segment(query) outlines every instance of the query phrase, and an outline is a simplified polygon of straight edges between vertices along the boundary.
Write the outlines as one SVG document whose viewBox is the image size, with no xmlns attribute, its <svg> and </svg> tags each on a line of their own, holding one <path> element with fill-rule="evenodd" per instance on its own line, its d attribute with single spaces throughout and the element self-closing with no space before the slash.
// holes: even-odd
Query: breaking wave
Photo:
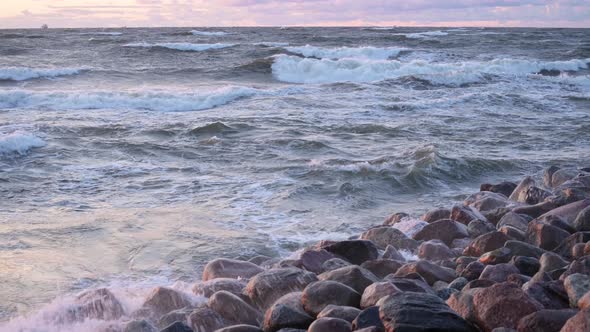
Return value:
<svg viewBox="0 0 590 332">
<path fill-rule="evenodd" d="M 413 33 L 400 33 L 395 35 L 402 35 L 406 37 L 406 38 L 417 39 L 435 37 L 440 36 L 444 36 L 448 35 L 448 32 L 438 30 L 436 31 L 432 31 Z"/>
<path fill-rule="evenodd" d="M 26 132 L 17 132 L 19 131 L 4 135 L 0 135 L 0 156 L 13 154 L 24 155 L 28 153 L 31 149 L 36 148 L 42 147 L 46 145 L 45 141 L 38 137 Z"/>
<path fill-rule="evenodd" d="M 192 30 L 189 32 L 193 35 L 208 36 L 223 36 L 228 34 L 227 32 L 219 31 L 206 31 Z"/>
<path fill-rule="evenodd" d="M 381 48 L 368 46 L 362 47 L 348 47 L 330 48 L 316 47 L 309 45 L 296 47 L 286 47 L 285 49 L 290 52 L 303 55 L 304 57 L 308 57 L 332 59 L 357 58 L 383 60 L 399 55 L 399 53 L 406 49 L 393 47 Z"/>
<path fill-rule="evenodd" d="M 219 49 L 226 48 L 234 46 L 234 44 L 224 44 L 220 43 L 212 44 L 205 44 L 183 43 L 154 43 L 154 44 L 142 42 L 143 43 L 135 43 L 125 44 L 124 47 L 150 48 L 163 48 L 182 51 L 205 51 L 215 49 Z"/>
<path fill-rule="evenodd" d="M 52 78 L 62 76 L 66 76 L 79 74 L 88 69 L 78 68 L 41 68 L 19 67 L 4 67 L 0 69 L 0 81 L 4 80 L 15 81 L 21 81 L 40 78 Z"/>
</svg>

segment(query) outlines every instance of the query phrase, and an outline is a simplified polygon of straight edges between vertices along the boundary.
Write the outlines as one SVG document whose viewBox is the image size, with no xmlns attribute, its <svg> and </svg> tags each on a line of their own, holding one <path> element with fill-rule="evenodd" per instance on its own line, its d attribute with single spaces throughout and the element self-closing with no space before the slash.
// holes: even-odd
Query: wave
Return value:
<svg viewBox="0 0 590 332">
<path fill-rule="evenodd" d="M 0 135 L 0 155 L 9 155 L 13 154 L 24 155 L 28 153 L 31 149 L 36 148 L 44 147 L 47 143 L 40 138 L 29 133 L 17 131 L 6 135 Z"/>
<path fill-rule="evenodd" d="M 227 32 L 219 31 L 204 31 L 196 30 L 192 30 L 189 32 L 193 35 L 208 36 L 223 36 L 228 34 Z"/>
<path fill-rule="evenodd" d="M 435 84 L 459 85 L 478 82 L 491 75 L 508 76 L 520 76 L 538 73 L 544 70 L 575 71 L 588 68 L 590 59 L 562 61 L 546 61 L 511 59 L 498 59 L 486 62 L 433 63 L 421 60 L 415 60 L 408 62 L 401 62 L 396 60 L 346 59 L 333 60 L 329 59 L 315 59 L 284 55 L 277 55 L 272 66 L 272 72 L 275 78 L 281 81 L 295 83 L 374 82 L 405 77 L 413 77 L 425 80 Z"/>
<path fill-rule="evenodd" d="M 83 33 L 79 33 L 79 35 L 94 35 L 111 36 L 119 36 L 124 34 L 121 32 L 85 32 Z"/>
<path fill-rule="evenodd" d="M 309 45 L 305 46 L 295 47 L 286 47 L 285 49 L 290 52 L 303 55 L 304 57 L 308 57 L 333 59 L 356 58 L 375 59 L 379 60 L 380 59 L 384 60 L 397 55 L 406 48 L 399 48 L 391 47 L 381 48 L 368 46 L 362 47 L 348 47 L 330 48 L 316 47 Z"/>
<path fill-rule="evenodd" d="M 163 48 L 182 51 L 205 51 L 215 49 L 220 49 L 224 48 L 233 47 L 235 44 L 224 44 L 220 43 L 212 44 L 205 44 L 183 43 L 156 43 L 152 44 L 143 42 L 141 43 L 133 43 L 122 45 L 125 47 L 151 48 Z"/>
<path fill-rule="evenodd" d="M 22 90 L 0 91 L 0 108 L 40 109 L 61 110 L 104 109 L 145 110 L 169 112 L 180 111 L 192 111 L 210 109 L 241 99 L 264 93 L 264 91 L 252 88 L 231 86 L 210 91 L 178 93 L 166 92 L 114 92 L 108 91 L 86 92 L 79 91 L 67 92 L 35 92 Z"/>
<path fill-rule="evenodd" d="M 413 33 L 399 33 L 395 35 L 401 35 L 407 37 L 405 38 L 418 39 L 427 38 L 440 36 L 444 36 L 448 35 L 448 32 L 441 31 L 439 30 L 435 30 L 437 31 L 432 31 Z"/>
<path fill-rule="evenodd" d="M 282 47 L 287 46 L 290 44 L 286 42 L 256 42 L 258 43 L 253 43 L 253 45 L 271 47 Z"/>
<path fill-rule="evenodd" d="M 66 76 L 79 74 L 84 71 L 89 70 L 84 68 L 41 68 L 19 67 L 0 67 L 0 81 L 4 80 L 15 81 L 21 81 L 40 78 L 52 78 L 60 76 Z"/>
</svg>

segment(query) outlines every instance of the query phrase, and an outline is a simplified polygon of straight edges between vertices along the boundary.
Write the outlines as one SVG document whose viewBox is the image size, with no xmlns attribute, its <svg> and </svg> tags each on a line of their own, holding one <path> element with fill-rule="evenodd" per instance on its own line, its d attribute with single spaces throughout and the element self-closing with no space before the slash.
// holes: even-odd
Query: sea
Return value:
<svg viewBox="0 0 590 332">
<path fill-rule="evenodd" d="M 590 165 L 590 29 L 435 28 L 367 27 L 335 28 L 184 28 L 58 29 L 0 30 L 0 331 L 99 331 L 106 322 L 96 321 L 71 323 L 55 318 L 71 304 L 73 295 L 103 286 L 112 290 L 130 311 L 139 306 L 147 291 L 159 284 L 190 291 L 207 261 L 217 257 L 248 259 L 255 256 L 287 257 L 303 247 L 323 239 L 342 240 L 355 235 L 395 212 L 407 212 L 416 218 L 433 207 L 451 207 L 485 183 L 519 180 L 523 175 L 538 175 L 549 165 L 580 167 Z"/>
</svg>

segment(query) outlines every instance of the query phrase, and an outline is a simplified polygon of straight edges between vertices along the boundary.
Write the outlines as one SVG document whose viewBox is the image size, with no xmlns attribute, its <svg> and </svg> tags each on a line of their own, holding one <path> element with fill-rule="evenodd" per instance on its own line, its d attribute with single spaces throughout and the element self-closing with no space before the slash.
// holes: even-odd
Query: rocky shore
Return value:
<svg viewBox="0 0 590 332">
<path fill-rule="evenodd" d="M 260 256 L 244 261 L 222 258 L 211 261 L 205 266 L 201 281 L 194 285 L 192 292 L 205 300 L 197 304 L 180 291 L 173 288 L 158 287 L 149 294 L 139 309 L 130 314 L 107 288 L 80 294 L 64 319 L 82 321 L 86 319 L 121 321 L 121 317 L 133 317 L 118 325 L 111 325 L 107 331 L 224 332 L 292 332 L 301 331 L 320 332 L 361 331 L 365 332 L 462 331 L 577 332 L 590 331 L 590 169 L 562 169 L 551 167 L 544 171 L 543 179 L 525 178 L 519 183 L 481 184 L 481 191 L 468 196 L 463 203 L 447 208 L 434 209 L 420 217 L 398 212 L 387 218 L 385 222 L 345 241 L 323 241 L 299 251 L 287 260 Z"/>
</svg>

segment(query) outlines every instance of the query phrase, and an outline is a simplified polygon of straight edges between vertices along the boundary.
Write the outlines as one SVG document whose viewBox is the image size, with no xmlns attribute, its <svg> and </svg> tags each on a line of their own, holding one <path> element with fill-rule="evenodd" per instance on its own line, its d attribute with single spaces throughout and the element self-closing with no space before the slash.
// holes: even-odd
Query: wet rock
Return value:
<svg viewBox="0 0 590 332">
<path fill-rule="evenodd" d="M 257 275 L 249 281 L 245 290 L 245 294 L 251 299 L 252 303 L 263 309 L 270 307 L 276 300 L 282 296 L 291 292 L 298 291 L 303 289 L 312 282 L 317 281 L 316 275 L 310 272 L 295 268 L 280 268 L 267 270 Z"/>
<path fill-rule="evenodd" d="M 559 246 L 564 240 L 570 236 L 570 233 L 560 228 L 550 225 L 546 224 L 539 220 L 532 220 L 528 225 L 526 236 L 527 242 L 534 245 L 546 250 L 552 250 Z"/>
<path fill-rule="evenodd" d="M 464 268 L 460 274 L 460 276 L 470 281 L 473 280 L 478 279 L 485 267 L 485 265 L 478 261 L 477 261 L 470 263 Z"/>
<path fill-rule="evenodd" d="M 351 332 L 352 328 L 351 323 L 341 319 L 335 318 L 320 318 L 312 323 L 309 327 L 308 332 Z"/>
<path fill-rule="evenodd" d="M 499 229 L 505 226 L 510 226 L 522 231 L 526 232 L 529 223 L 531 219 L 529 216 L 518 214 L 513 212 L 509 212 L 502 217 L 496 226 Z"/>
<path fill-rule="evenodd" d="M 421 219 L 429 223 L 435 222 L 442 219 L 449 219 L 450 217 L 451 212 L 449 209 L 439 208 L 440 209 L 435 209 L 428 212 L 421 217 Z"/>
<path fill-rule="evenodd" d="M 551 177 L 551 186 L 549 187 L 557 187 L 574 178 L 578 173 L 576 170 L 572 169 L 559 169 L 554 172 Z"/>
<path fill-rule="evenodd" d="M 391 282 L 386 281 L 384 282 L 380 282 L 374 283 L 366 288 L 362 295 L 360 303 L 360 307 L 364 309 L 375 305 L 382 298 L 386 296 L 395 294 L 403 292 Z"/>
<path fill-rule="evenodd" d="M 456 266 L 456 273 L 460 275 L 467 265 L 478 260 L 478 258 L 477 257 L 465 256 L 460 256 L 455 260 Z"/>
<path fill-rule="evenodd" d="M 539 260 L 531 257 L 520 256 L 516 256 L 512 258 L 511 263 L 513 265 L 519 270 L 521 274 L 528 276 L 533 276 L 538 272 L 540 268 L 540 264 Z"/>
<path fill-rule="evenodd" d="M 307 329 L 314 319 L 306 313 L 295 309 L 284 304 L 279 303 L 275 303 L 266 311 L 264 319 L 263 328 L 264 332 L 275 332 L 285 328 L 302 329 Z"/>
<path fill-rule="evenodd" d="M 184 322 L 180 321 L 176 321 L 162 329 L 160 332 L 193 332 L 193 330 Z"/>
<path fill-rule="evenodd" d="M 192 312 L 189 318 L 189 324 L 194 332 L 206 332 L 215 331 L 229 325 L 217 312 L 207 307 L 201 307 Z"/>
<path fill-rule="evenodd" d="M 364 289 L 370 285 L 379 280 L 374 274 L 367 270 L 358 266 L 348 266 L 340 269 L 322 273 L 318 276 L 319 280 L 330 280 L 339 282 L 350 287 L 356 291 L 361 295 Z"/>
<path fill-rule="evenodd" d="M 480 289 L 473 294 L 473 302 L 478 325 L 485 330 L 490 331 L 497 327 L 516 328 L 520 319 L 525 316 L 539 310 L 543 309 L 543 306 L 535 300 L 531 298 L 516 285 L 509 283 L 499 283 L 486 288 Z"/>
<path fill-rule="evenodd" d="M 573 309 L 578 307 L 578 302 L 586 293 L 590 292 L 590 276 L 582 274 L 577 273 L 568 276 L 564 281 L 564 287 L 568 295 L 570 305 Z"/>
<path fill-rule="evenodd" d="M 468 247 L 472 240 L 471 238 L 462 238 L 458 239 L 454 239 L 451 244 L 450 248 L 452 248 L 452 250 L 458 254 L 462 254 L 466 247 Z M 458 251 L 459 253 L 456 252 Z"/>
<path fill-rule="evenodd" d="M 386 219 L 382 225 L 389 226 L 393 225 L 401 221 L 406 218 L 408 218 L 411 216 L 410 215 L 406 213 L 401 212 L 399 213 L 395 213 L 386 218 Z"/>
<path fill-rule="evenodd" d="M 261 332 L 262 330 L 256 326 L 249 325 L 243 324 L 238 324 L 240 325 L 235 325 L 223 328 L 216 331 L 214 332 Z"/>
<path fill-rule="evenodd" d="M 532 205 L 525 205 L 516 207 L 512 209 L 513 213 L 530 216 L 532 218 L 536 218 L 541 216 L 549 212 L 559 206 L 550 201 L 545 201 L 540 203 Z"/>
<path fill-rule="evenodd" d="M 572 234 L 576 232 L 575 228 L 560 217 L 553 215 L 549 215 L 551 216 L 540 217 L 536 219 L 538 221 L 542 223 L 556 227 L 561 229 L 571 234 Z"/>
<path fill-rule="evenodd" d="M 580 310 L 577 314 L 568 320 L 563 327 L 560 332 L 571 332 L 590 331 L 590 309 L 583 309 L 585 310 Z"/>
<path fill-rule="evenodd" d="M 422 240 L 426 241 L 431 240 L 442 240 L 445 244 L 450 245 L 454 239 L 461 238 L 469 237 L 466 226 L 452 220 L 448 219 L 444 219 L 428 224 L 423 228 L 412 237 L 416 240 Z"/>
<path fill-rule="evenodd" d="M 393 246 L 399 249 L 407 249 L 412 250 L 417 247 L 417 242 L 409 238 L 401 231 L 395 228 L 387 226 L 383 227 L 373 228 L 365 232 L 361 236 L 361 240 L 367 240 L 371 241 L 380 248 L 385 249 L 389 245 Z"/>
<path fill-rule="evenodd" d="M 354 319 L 358 316 L 361 310 L 357 308 L 348 306 L 344 306 L 328 305 L 317 315 L 317 318 L 329 317 L 334 318 L 338 318 L 352 323 Z"/>
<path fill-rule="evenodd" d="M 306 270 L 316 273 L 320 273 L 324 272 L 323 264 L 327 261 L 331 259 L 336 258 L 333 254 L 325 250 L 305 250 L 300 257 L 301 267 Z"/>
<path fill-rule="evenodd" d="M 472 220 L 468 225 L 468 233 L 470 237 L 474 238 L 479 236 L 496 230 L 496 226 L 490 222 L 486 221 L 476 220 Z"/>
<path fill-rule="evenodd" d="M 481 191 L 488 191 L 500 194 L 508 198 L 517 186 L 517 184 L 511 182 L 505 181 L 498 184 L 492 185 L 482 185 L 480 188 Z"/>
<path fill-rule="evenodd" d="M 405 292 L 409 291 L 412 292 L 426 293 L 430 294 L 435 295 L 435 293 L 431 287 L 420 277 L 420 279 L 403 278 L 395 277 L 391 275 L 384 279 L 384 281 L 388 281 L 395 285 L 396 287 Z"/>
<path fill-rule="evenodd" d="M 65 320 L 70 321 L 83 321 L 87 319 L 106 320 L 116 320 L 120 318 L 125 314 L 125 310 L 119 301 L 110 290 L 103 288 L 86 291 L 78 295 L 75 300 L 75 304 L 67 310 Z"/>
<path fill-rule="evenodd" d="M 510 240 L 505 243 L 504 247 L 510 249 L 513 256 L 525 256 L 529 257 L 540 258 L 546 251 L 533 245 L 524 242 L 512 240 Z"/>
<path fill-rule="evenodd" d="M 404 264 L 398 261 L 389 259 L 380 259 L 378 260 L 368 261 L 362 264 L 361 267 L 366 269 L 372 273 L 379 278 L 383 278 L 388 275 L 396 272 L 396 271 Z"/>
<path fill-rule="evenodd" d="M 435 240 L 431 240 L 422 243 L 418 248 L 418 257 L 422 259 L 433 261 L 446 260 L 454 258 L 456 256 L 454 252 L 446 246 L 443 242 Z"/>
<path fill-rule="evenodd" d="M 221 291 L 227 291 L 235 295 L 240 295 L 243 291 L 246 285 L 246 282 L 242 280 L 226 278 L 218 278 L 216 279 L 212 279 L 205 282 L 195 284 L 192 289 L 193 293 L 197 295 L 201 295 L 208 298 L 216 292 Z"/>
<path fill-rule="evenodd" d="M 499 208 L 506 207 L 509 203 L 506 196 L 488 191 L 481 191 L 471 195 L 464 201 L 464 205 L 470 206 L 476 209 L 481 212 L 492 210 Z"/>
<path fill-rule="evenodd" d="M 343 258 L 353 264 L 359 265 L 368 260 L 373 260 L 377 259 L 379 255 L 377 247 L 372 241 L 362 240 L 351 240 L 347 241 L 341 241 L 324 247 L 325 250 Z"/>
<path fill-rule="evenodd" d="M 243 261 L 220 258 L 209 262 L 205 267 L 203 273 L 203 281 L 206 281 L 217 278 L 230 278 L 234 279 L 241 278 L 249 278 L 263 271 L 261 267 L 253 263 Z"/>
<path fill-rule="evenodd" d="M 552 188 L 553 186 L 552 181 L 552 177 L 555 172 L 559 170 L 560 170 L 560 168 L 554 165 L 552 165 L 544 170 L 543 177 L 543 185 L 544 183 L 545 187 Z"/>
<path fill-rule="evenodd" d="M 580 212 L 590 205 L 590 199 L 586 199 L 579 201 L 562 206 L 554 209 L 542 215 L 542 217 L 557 216 L 565 220 L 568 224 L 573 225 L 575 220 Z"/>
<path fill-rule="evenodd" d="M 385 259 L 395 260 L 400 262 L 404 262 L 406 261 L 402 254 L 394 247 L 390 245 L 388 245 L 385 250 L 383 254 L 382 258 Z"/>
<path fill-rule="evenodd" d="M 262 321 L 262 313 L 245 302 L 237 296 L 227 291 L 220 291 L 213 294 L 209 299 L 208 303 L 209 307 L 217 312 L 226 320 L 236 323 L 254 325 L 259 325 Z"/>
<path fill-rule="evenodd" d="M 124 328 L 122 332 L 158 332 L 158 330 L 146 320 L 135 320 L 127 323 Z"/>
<path fill-rule="evenodd" d="M 384 331 L 384 326 L 379 316 L 379 307 L 373 306 L 365 309 L 355 318 L 352 324 L 353 331 L 361 330 L 362 329 L 374 327 L 378 331 Z"/>
<path fill-rule="evenodd" d="M 160 317 L 172 311 L 193 306 L 188 297 L 176 290 L 165 287 L 157 287 L 148 295 L 141 309 L 151 312 L 154 317 Z"/>
<path fill-rule="evenodd" d="M 464 225 L 468 225 L 471 221 L 475 220 L 488 221 L 479 211 L 474 208 L 469 206 L 454 205 L 451 211 L 451 217 L 450 219 L 458 222 Z"/>
<path fill-rule="evenodd" d="M 530 297 L 534 299 L 543 305 L 545 309 L 564 309 L 569 307 L 567 294 L 561 282 L 559 281 L 541 281 L 531 280 L 522 286 L 523 291 Z"/>
<path fill-rule="evenodd" d="M 361 295 L 350 287 L 338 282 L 328 280 L 324 280 L 311 283 L 304 289 L 302 297 L 302 303 L 305 311 L 312 316 L 317 316 L 326 306 L 331 305 L 348 306 L 357 307 L 360 305 Z"/>
<path fill-rule="evenodd" d="M 530 204 L 537 204 L 544 201 L 547 197 L 551 196 L 551 193 L 545 190 L 535 186 L 534 186 L 527 188 L 525 195 L 525 203 Z"/>
<path fill-rule="evenodd" d="M 590 207 L 585 208 L 579 212 L 576 218 L 573 223 L 573 226 L 577 232 L 586 232 L 590 231 Z"/>
<path fill-rule="evenodd" d="M 527 192 L 529 188 L 535 186 L 535 182 L 533 178 L 529 176 L 528 176 L 522 180 L 517 186 L 514 190 L 509 197 L 509 199 L 518 202 L 522 203 L 526 203 Z"/>
<path fill-rule="evenodd" d="M 454 293 L 460 292 L 459 291 L 459 290 L 452 288 L 442 288 L 444 289 L 437 290 L 436 293 L 441 299 L 445 301 L 449 299 L 450 296 Z"/>
<path fill-rule="evenodd" d="M 499 248 L 503 247 L 505 243 L 509 240 L 507 236 L 502 233 L 497 231 L 493 231 L 482 235 L 474 239 L 468 247 L 464 250 L 463 254 L 467 256 L 480 256 L 485 253 Z"/>
<path fill-rule="evenodd" d="M 506 263 L 510 261 L 514 256 L 512 252 L 509 248 L 503 247 L 486 253 L 482 255 L 479 259 L 480 262 L 487 265 L 493 265 L 497 264 Z"/>
<path fill-rule="evenodd" d="M 411 273 L 416 273 L 423 277 L 426 282 L 430 285 L 434 284 L 437 281 L 441 281 L 450 282 L 456 278 L 456 275 L 454 270 L 447 268 L 441 267 L 428 261 L 422 260 L 416 262 L 408 263 L 401 267 L 394 275 L 397 277 L 404 277 Z"/>
<path fill-rule="evenodd" d="M 497 230 L 505 234 L 509 239 L 514 240 L 520 241 L 524 241 L 526 237 L 525 232 L 511 226 L 502 226 Z"/>
<path fill-rule="evenodd" d="M 331 271 L 339 268 L 348 266 L 352 265 L 352 264 L 342 259 L 338 258 L 334 258 L 328 260 L 322 264 L 322 269 L 323 267 L 324 272 Z"/>
<path fill-rule="evenodd" d="M 495 265 L 489 265 L 485 267 L 481 275 L 480 274 L 480 279 L 486 279 L 494 281 L 498 283 L 507 281 L 509 275 L 514 274 L 519 274 L 520 272 L 516 267 L 510 264 L 499 264 Z"/>
<path fill-rule="evenodd" d="M 522 318 L 519 322 L 517 328 L 517 332 L 558 332 L 569 319 L 577 313 L 576 310 L 566 309 L 564 310 L 541 310 L 528 315 Z"/>
<path fill-rule="evenodd" d="M 436 296 L 420 293 L 406 292 L 387 297 L 379 309 L 380 317 L 386 331 L 391 332 L 398 331 L 435 331 L 439 332 L 448 331 L 459 332 L 466 331 L 473 332 L 477 331 L 473 326 L 449 308 L 446 303 Z"/>
</svg>

